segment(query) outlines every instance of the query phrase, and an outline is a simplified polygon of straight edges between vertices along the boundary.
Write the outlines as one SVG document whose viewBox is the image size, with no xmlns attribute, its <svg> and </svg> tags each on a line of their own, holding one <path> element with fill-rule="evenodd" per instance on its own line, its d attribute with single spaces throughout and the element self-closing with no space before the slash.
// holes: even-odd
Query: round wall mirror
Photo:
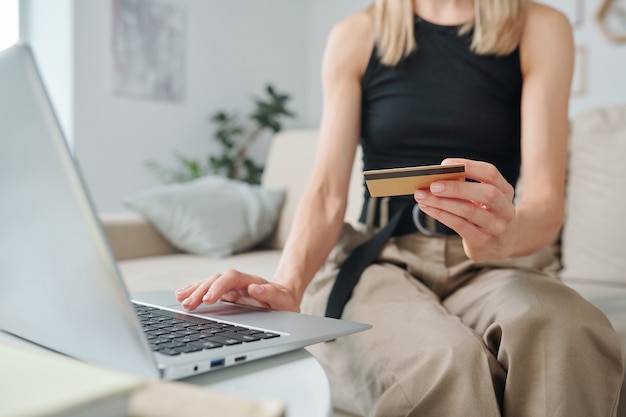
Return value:
<svg viewBox="0 0 626 417">
<path fill-rule="evenodd" d="M 604 0 L 597 14 L 597 19 L 600 26 L 608 38 L 617 42 L 622 42 L 626 41 L 626 0 Z"/>
</svg>

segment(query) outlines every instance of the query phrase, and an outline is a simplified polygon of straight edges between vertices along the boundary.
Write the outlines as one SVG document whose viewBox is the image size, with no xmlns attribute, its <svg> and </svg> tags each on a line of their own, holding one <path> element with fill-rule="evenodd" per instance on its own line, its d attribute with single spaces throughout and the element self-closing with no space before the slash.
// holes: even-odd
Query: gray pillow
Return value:
<svg viewBox="0 0 626 417">
<path fill-rule="evenodd" d="M 210 175 L 187 183 L 170 184 L 149 189 L 138 193 L 124 200 L 126 206 L 140 213 L 167 239 L 177 248 L 186 252 L 213 257 L 222 257 L 247 250 L 258 244 L 270 235 L 275 228 L 285 196 L 285 190 L 272 190 L 219 176 Z"/>
</svg>

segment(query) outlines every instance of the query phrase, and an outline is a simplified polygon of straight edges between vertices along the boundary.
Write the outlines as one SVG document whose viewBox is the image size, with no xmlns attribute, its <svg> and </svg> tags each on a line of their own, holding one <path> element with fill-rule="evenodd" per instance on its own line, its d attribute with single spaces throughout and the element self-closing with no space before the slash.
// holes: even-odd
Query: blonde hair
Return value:
<svg viewBox="0 0 626 417">
<path fill-rule="evenodd" d="M 474 20 L 461 26 L 459 34 L 465 34 L 474 29 L 471 45 L 471 49 L 478 54 L 492 54 L 500 56 L 511 53 L 519 44 L 523 23 L 523 9 L 525 0 L 474 0 Z M 418 47 L 414 34 L 414 19 L 415 13 L 412 0 L 376 0 L 369 9 L 374 19 L 374 30 L 377 48 L 379 57 L 384 64 L 395 65 Z"/>
</svg>

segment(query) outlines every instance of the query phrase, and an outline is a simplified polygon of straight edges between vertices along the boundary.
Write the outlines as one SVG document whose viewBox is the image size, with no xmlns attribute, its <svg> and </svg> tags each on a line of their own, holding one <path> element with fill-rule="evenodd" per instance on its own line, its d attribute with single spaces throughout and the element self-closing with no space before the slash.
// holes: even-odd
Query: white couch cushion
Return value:
<svg viewBox="0 0 626 417">
<path fill-rule="evenodd" d="M 626 156 L 626 106 L 593 110 L 573 119 L 570 147 L 570 155 L 567 194 L 566 219 L 562 236 L 562 255 L 563 269 L 560 275 L 565 279 L 569 279 L 626 284 L 626 222 L 623 217 L 626 212 L 626 164 L 623 160 Z"/>
<path fill-rule="evenodd" d="M 272 279 L 280 256 L 280 250 L 253 250 L 245 253 L 238 254 L 225 258 L 210 258 L 187 254 L 174 254 L 126 260 L 119 262 L 120 271 L 130 291 L 169 290 L 173 291 L 187 285 L 207 278 L 216 273 L 221 273 L 230 268 L 236 269 L 257 275 L 267 279 Z"/>
</svg>

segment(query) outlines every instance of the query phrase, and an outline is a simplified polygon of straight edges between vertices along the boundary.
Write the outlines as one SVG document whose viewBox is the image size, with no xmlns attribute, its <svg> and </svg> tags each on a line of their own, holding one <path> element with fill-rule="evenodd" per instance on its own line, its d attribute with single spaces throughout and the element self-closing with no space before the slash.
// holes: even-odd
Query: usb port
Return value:
<svg viewBox="0 0 626 417">
<path fill-rule="evenodd" d="M 246 357 L 245 355 L 243 356 L 235 357 L 234 360 L 234 362 L 240 362 L 245 361 Z"/>
<path fill-rule="evenodd" d="M 213 368 L 217 367 L 222 366 L 224 365 L 225 361 L 224 359 L 214 359 L 216 360 L 212 360 L 210 364 L 210 367 Z"/>
</svg>

